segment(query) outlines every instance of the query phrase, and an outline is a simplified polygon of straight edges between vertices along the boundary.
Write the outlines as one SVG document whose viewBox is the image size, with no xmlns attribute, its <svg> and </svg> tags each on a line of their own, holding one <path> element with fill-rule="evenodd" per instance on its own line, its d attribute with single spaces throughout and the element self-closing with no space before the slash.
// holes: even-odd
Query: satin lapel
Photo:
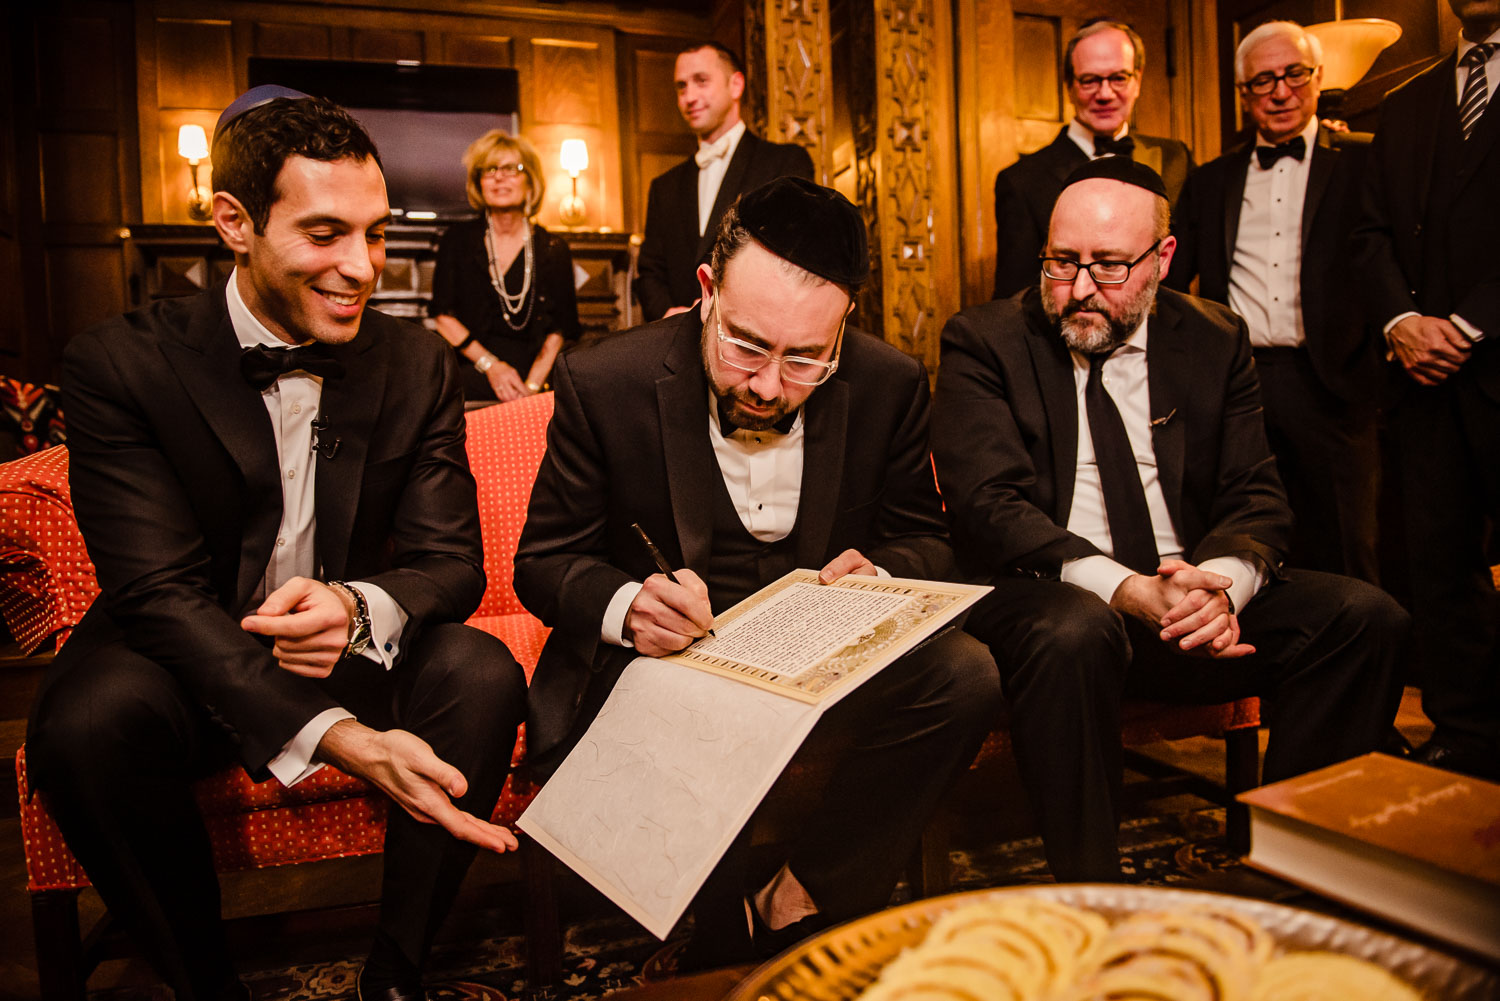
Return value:
<svg viewBox="0 0 1500 1001">
<path fill-rule="evenodd" d="M 391 341 L 371 322 L 368 308 L 361 333 L 351 342 L 333 349 L 334 356 L 344 363 L 345 375 L 324 381 L 317 418 L 328 426 L 319 433 L 319 449 L 316 458 L 316 486 L 317 552 L 320 570 L 327 576 L 342 577 L 346 563 L 368 449 L 382 405 L 386 402 Z"/>
<path fill-rule="evenodd" d="M 1239 220 L 1243 202 L 1245 185 L 1252 156 L 1252 150 L 1247 150 L 1231 164 L 1225 181 L 1223 213 L 1223 252 L 1225 289 L 1227 289 L 1229 276 L 1234 258 Z"/>
<path fill-rule="evenodd" d="M 1179 328 L 1180 317 L 1175 307 L 1158 297 L 1156 311 L 1148 321 L 1147 355 L 1149 396 L 1153 446 L 1160 485 L 1178 538 L 1183 537 L 1181 508 L 1185 455 L 1185 431 L 1188 418 L 1186 405 L 1193 391 L 1192 378 L 1193 363 L 1191 345 Z"/>
<path fill-rule="evenodd" d="M 244 381 L 239 368 L 240 348 L 228 316 L 222 286 L 202 296 L 183 341 L 164 344 L 162 351 L 193 403 L 243 475 L 248 496 L 244 507 L 248 514 L 242 545 L 235 599 L 236 607 L 242 607 L 262 581 L 281 519 L 282 505 L 279 467 L 274 431 L 260 393 Z"/>
<path fill-rule="evenodd" d="M 1071 506 L 1075 483 L 1079 429 L 1077 412 L 1078 392 L 1074 379 L 1072 357 L 1059 335 L 1052 330 L 1042 314 L 1038 297 L 1028 295 L 1026 316 L 1028 331 L 1026 342 L 1036 376 L 1049 428 L 1056 502 L 1054 520 L 1061 524 L 1066 522 Z"/>
<path fill-rule="evenodd" d="M 704 233 L 700 236 L 695 261 L 703 261 L 711 250 L 717 231 L 719 222 L 740 192 L 745 180 L 750 164 L 755 158 L 761 141 L 747 130 L 742 136 L 719 187 Z M 695 185 L 693 204 L 697 206 Z"/>
<path fill-rule="evenodd" d="M 681 323 L 666 362 L 667 374 L 656 382 L 659 424 L 673 516 L 683 564 L 706 578 L 711 548 L 713 497 L 712 477 L 720 474 L 708 435 L 708 394 L 699 351 L 699 326 L 695 323 Z"/>
<path fill-rule="evenodd" d="M 1304 256 L 1306 255 L 1316 214 L 1330 183 L 1340 151 L 1333 146 L 1327 130 L 1319 127 L 1316 145 L 1309 168 L 1309 178 L 1301 218 L 1301 245 Z"/>
<path fill-rule="evenodd" d="M 1431 86 L 1440 100 L 1447 103 L 1439 106 L 1433 101 L 1423 102 L 1426 107 L 1442 107 L 1443 113 L 1418 114 L 1416 122 L 1411 123 L 1414 132 L 1403 141 L 1407 149 L 1415 151 L 1426 151 L 1416 156 L 1414 184 L 1419 218 L 1424 218 L 1432 181 L 1432 169 L 1435 158 L 1430 152 L 1437 149 L 1439 127 L 1442 122 L 1457 122 L 1456 104 L 1458 95 L 1455 80 L 1457 56 L 1455 51 L 1438 63 L 1432 71 L 1436 75 Z"/>
<path fill-rule="evenodd" d="M 798 567 L 821 569 L 824 564 L 841 493 L 848 428 L 848 385 L 839 377 L 817 388 L 804 405 L 804 459 L 797 520 L 798 543 L 797 547 Z"/>
</svg>

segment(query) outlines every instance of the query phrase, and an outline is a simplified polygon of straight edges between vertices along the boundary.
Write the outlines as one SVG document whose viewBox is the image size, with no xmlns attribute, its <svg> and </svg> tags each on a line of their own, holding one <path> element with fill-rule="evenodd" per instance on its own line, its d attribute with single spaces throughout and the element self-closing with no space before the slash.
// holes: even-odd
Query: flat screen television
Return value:
<svg viewBox="0 0 1500 1001">
<path fill-rule="evenodd" d="M 249 84 L 279 84 L 332 100 L 347 108 L 369 133 L 381 155 L 391 207 L 398 220 L 449 222 L 472 214 L 465 193 L 462 153 L 475 138 L 495 127 L 514 135 L 519 131 L 518 74 L 513 68 L 454 67 L 423 64 L 290 59 L 252 57 L 249 61 Z"/>
</svg>

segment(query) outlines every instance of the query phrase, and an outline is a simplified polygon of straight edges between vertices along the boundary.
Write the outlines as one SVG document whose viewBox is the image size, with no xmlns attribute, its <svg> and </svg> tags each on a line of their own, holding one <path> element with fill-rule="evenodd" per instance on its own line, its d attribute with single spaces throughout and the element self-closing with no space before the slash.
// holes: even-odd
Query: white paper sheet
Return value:
<svg viewBox="0 0 1500 1001">
<path fill-rule="evenodd" d="M 519 819 L 518 826 L 661 939 L 665 938 L 827 706 L 810 705 L 722 676 L 650 658 L 638 658 L 628 666 L 587 733 Z"/>
</svg>

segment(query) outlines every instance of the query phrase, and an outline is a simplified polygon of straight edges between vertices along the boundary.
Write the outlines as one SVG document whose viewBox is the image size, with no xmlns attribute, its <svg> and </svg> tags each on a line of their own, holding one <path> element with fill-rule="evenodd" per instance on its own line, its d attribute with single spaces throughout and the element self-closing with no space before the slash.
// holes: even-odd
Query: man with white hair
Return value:
<svg viewBox="0 0 1500 1001">
<path fill-rule="evenodd" d="M 933 455 L 961 569 L 995 589 L 971 611 L 964 629 L 989 644 L 1001 672 L 1018 766 L 1039 820 L 1050 868 L 1059 881 L 1120 879 L 1116 842 L 1122 780 L 1121 696 L 1210 704 L 1259 694 L 1270 733 L 1264 777 L 1272 782 L 1375 749 L 1393 719 L 1399 691 L 1395 674 L 1408 619 L 1381 590 L 1354 579 L 1281 567 L 1292 519 L 1263 432 L 1259 393 L 1244 323 L 1222 306 L 1157 287 L 1175 255 L 1164 185 L 1151 169 L 1121 156 L 1092 161 L 1071 174 L 1055 206 L 1037 288 L 959 312 L 944 329 L 933 426 Z"/>
<path fill-rule="evenodd" d="M 1318 40 L 1293 21 L 1271 21 L 1248 32 L 1236 51 L 1235 72 L 1242 109 L 1255 128 L 1255 140 L 1204 165 L 1189 178 L 1172 218 L 1178 249 L 1166 285 L 1183 292 L 1197 276 L 1200 296 L 1228 305 L 1246 321 L 1261 388 L 1268 437 L 1296 522 L 1288 559 L 1293 565 L 1377 581 L 1376 532 L 1379 456 L 1375 419 L 1378 358 L 1364 332 L 1360 310 L 1349 308 L 1351 270 L 1347 238 L 1358 217 L 1358 178 L 1369 136 L 1335 132 L 1317 121 L 1323 58 Z"/>
</svg>

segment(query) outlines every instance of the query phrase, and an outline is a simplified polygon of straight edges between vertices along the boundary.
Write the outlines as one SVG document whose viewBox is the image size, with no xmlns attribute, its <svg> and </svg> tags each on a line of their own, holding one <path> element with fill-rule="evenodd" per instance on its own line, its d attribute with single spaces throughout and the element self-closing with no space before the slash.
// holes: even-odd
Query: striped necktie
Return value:
<svg viewBox="0 0 1500 1001">
<path fill-rule="evenodd" d="M 1469 138 L 1485 110 L 1488 98 L 1488 91 L 1485 65 L 1491 55 L 1500 44 L 1494 43 L 1485 43 L 1474 46 L 1464 57 L 1461 63 L 1469 68 L 1462 96 L 1459 103 L 1459 114 L 1462 133 L 1465 140 Z"/>
</svg>

